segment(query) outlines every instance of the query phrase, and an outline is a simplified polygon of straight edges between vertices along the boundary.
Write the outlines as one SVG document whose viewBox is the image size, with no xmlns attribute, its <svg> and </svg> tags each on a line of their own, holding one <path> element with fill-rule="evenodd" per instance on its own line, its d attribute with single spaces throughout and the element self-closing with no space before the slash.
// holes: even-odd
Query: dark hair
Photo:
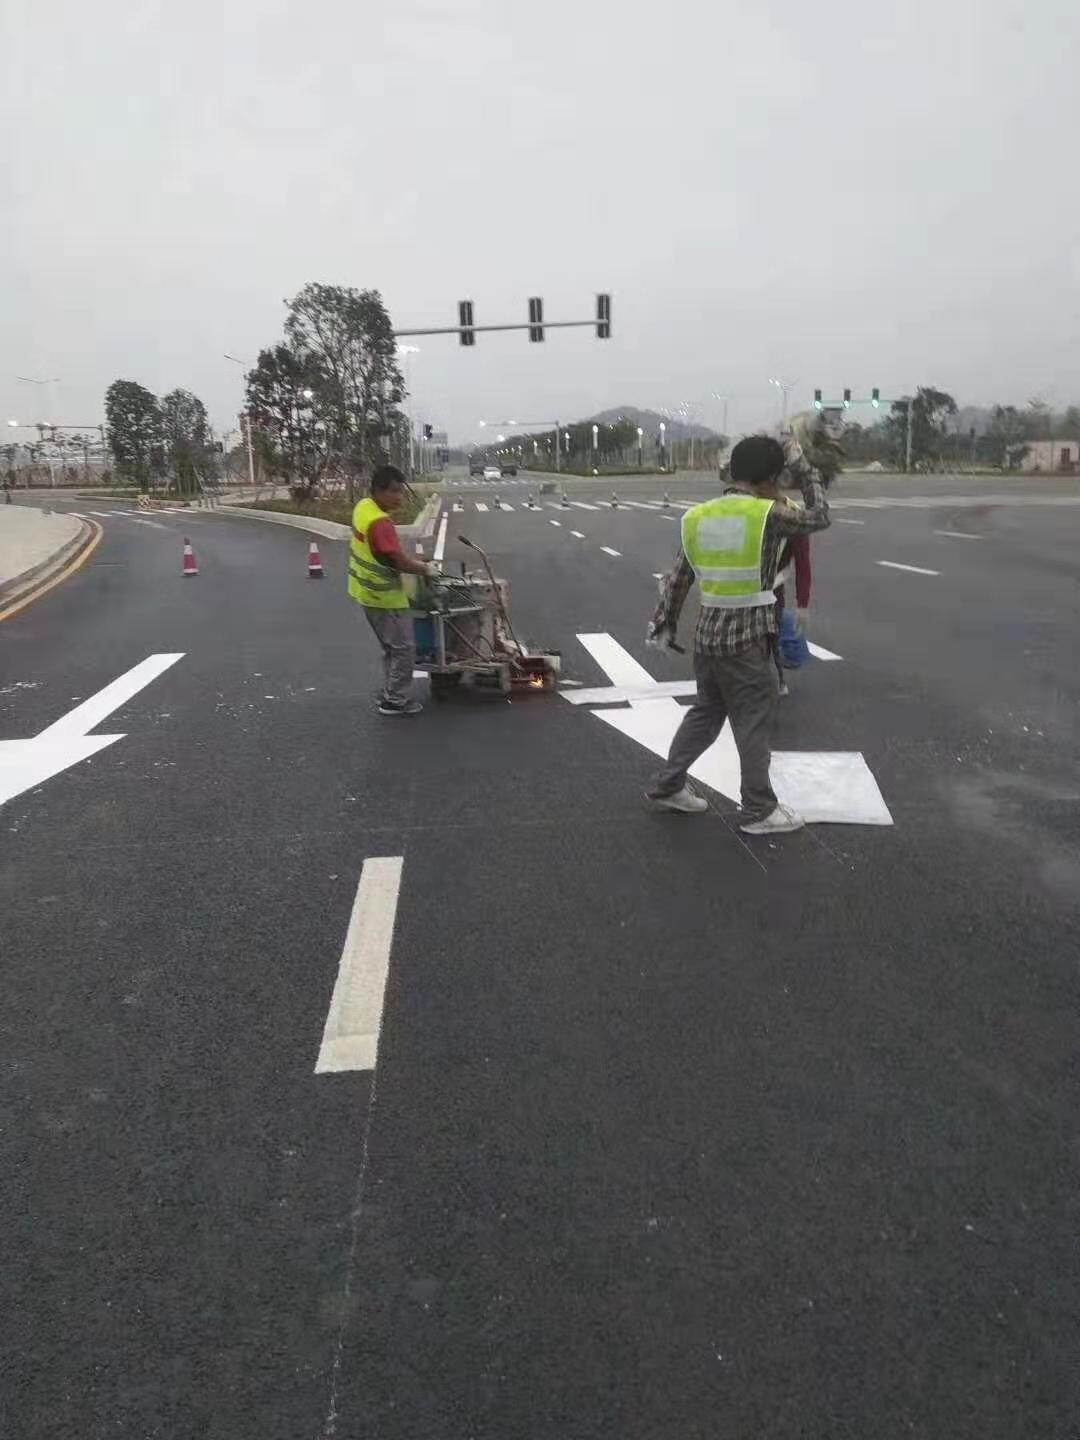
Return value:
<svg viewBox="0 0 1080 1440">
<path fill-rule="evenodd" d="M 745 438 L 736 444 L 730 455 L 730 472 L 732 480 L 757 486 L 775 480 L 785 468 L 785 457 L 783 447 L 776 439 L 762 434 Z"/>
<path fill-rule="evenodd" d="M 407 484 L 405 477 L 399 469 L 392 465 L 386 464 L 376 468 L 371 477 L 370 488 L 372 492 L 380 492 L 399 487 L 404 488 Z"/>
</svg>

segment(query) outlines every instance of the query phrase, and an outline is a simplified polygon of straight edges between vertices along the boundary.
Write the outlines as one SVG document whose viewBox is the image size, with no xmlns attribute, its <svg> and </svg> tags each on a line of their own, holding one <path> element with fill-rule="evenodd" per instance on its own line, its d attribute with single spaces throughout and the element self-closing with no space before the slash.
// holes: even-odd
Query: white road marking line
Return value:
<svg viewBox="0 0 1080 1440">
<path fill-rule="evenodd" d="M 695 680 L 662 682 L 653 681 L 647 686 L 610 685 L 573 690 L 565 693 L 564 698 L 576 705 L 594 705 L 617 704 L 693 696 L 698 692 Z"/>
<path fill-rule="evenodd" d="M 931 569 L 894 562 L 880 560 L 874 563 L 880 566 L 907 572 L 933 576 L 938 576 L 941 572 Z"/>
<path fill-rule="evenodd" d="M 549 524 L 558 528 L 561 528 L 561 522 L 557 520 L 549 519 Z"/>
<path fill-rule="evenodd" d="M 843 657 L 813 642 L 807 641 L 807 647 L 810 653 L 818 659 L 825 661 L 840 661 Z"/>
<path fill-rule="evenodd" d="M 580 508 L 592 511 L 597 511 L 600 507 L 589 503 L 576 500 L 571 500 L 569 503 L 577 508 Z"/>
<path fill-rule="evenodd" d="M 141 517 L 131 516 L 132 522 L 166 531 L 167 528 L 161 524 Z"/>
<path fill-rule="evenodd" d="M 569 533 L 576 538 L 583 540 L 586 538 L 584 534 L 575 530 L 571 530 Z"/>
<path fill-rule="evenodd" d="M 76 518 L 86 519 L 90 517 L 82 512 L 76 512 L 72 511 L 68 513 Z"/>
<path fill-rule="evenodd" d="M 375 1069 L 379 1036 L 404 857 L 366 858 L 361 873 L 314 1073 Z"/>
<path fill-rule="evenodd" d="M 153 654 L 74 708 L 42 733 L 55 736 L 85 735 L 157 677 L 183 657 L 184 652 Z"/>
<path fill-rule="evenodd" d="M 460 502 L 454 501 L 452 508 L 454 513 L 464 513 L 464 506 Z"/>
<path fill-rule="evenodd" d="M 958 538 L 968 540 L 983 540 L 983 536 L 975 533 L 938 530 L 934 530 L 933 534 L 947 538 Z"/>
<path fill-rule="evenodd" d="M 87 735 L 89 731 L 182 657 L 182 653 L 152 655 L 32 738 L 0 741 L 0 804 L 43 783 L 50 778 L 123 738 L 123 734 Z"/>
<path fill-rule="evenodd" d="M 618 686 L 634 688 L 654 687 L 657 683 L 645 668 L 607 632 L 580 634 L 577 637 L 612 683 Z"/>
<path fill-rule="evenodd" d="M 665 578 L 664 572 L 652 572 L 652 578 L 657 580 L 661 580 Z"/>
<path fill-rule="evenodd" d="M 435 546 L 433 557 L 434 562 L 442 562 L 444 554 L 449 516 L 446 512 L 443 512 L 441 519 Z"/>
<path fill-rule="evenodd" d="M 621 552 L 607 546 L 601 546 L 600 549 L 605 553 L 616 558 L 621 558 Z"/>
<path fill-rule="evenodd" d="M 515 507 L 511 504 L 501 500 L 498 508 L 507 511 L 513 511 Z"/>
<path fill-rule="evenodd" d="M 620 502 L 621 505 L 631 506 L 638 509 L 652 510 L 658 507 L 658 502 L 638 502 L 630 500 L 625 500 Z"/>
<path fill-rule="evenodd" d="M 834 516 L 833 519 L 834 523 L 862 526 L 866 523 L 861 520 L 851 519 L 844 517 Z"/>
<path fill-rule="evenodd" d="M 680 517 L 664 514 L 660 517 L 672 521 L 676 521 Z"/>
<path fill-rule="evenodd" d="M 811 821 L 892 825 L 892 817 L 861 752 L 773 752 L 771 778 L 780 799 Z M 675 732 L 687 713 L 673 696 L 656 698 L 629 699 L 629 709 L 593 710 L 598 719 L 665 759 Z M 690 774 L 737 803 L 741 787 L 740 762 L 729 719 L 714 744 L 690 767 Z M 658 683 L 608 634 L 593 634 L 577 636 L 617 687 L 658 689 Z M 579 692 L 560 691 L 571 703 Z"/>
<path fill-rule="evenodd" d="M 485 503 L 481 502 L 475 502 L 477 511 L 484 513 L 487 512 L 489 507 Z"/>
</svg>

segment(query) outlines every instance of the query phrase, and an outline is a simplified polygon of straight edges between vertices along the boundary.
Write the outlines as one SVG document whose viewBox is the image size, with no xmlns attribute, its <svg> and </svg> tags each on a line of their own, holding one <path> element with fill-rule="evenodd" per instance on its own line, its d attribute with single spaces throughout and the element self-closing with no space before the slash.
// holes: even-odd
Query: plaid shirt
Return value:
<svg viewBox="0 0 1080 1440">
<path fill-rule="evenodd" d="M 805 459 L 797 443 L 789 440 L 785 447 L 788 474 L 801 486 L 804 507 L 781 500 L 774 504 L 767 518 L 763 540 L 761 590 L 773 590 L 783 547 L 789 538 L 827 528 L 831 524 L 828 504 L 818 473 Z M 776 607 L 769 605 L 735 608 L 701 607 L 693 640 L 695 652 L 714 655 L 734 655 L 750 647 L 756 641 L 777 634 Z M 667 629 L 673 637 L 688 593 L 696 575 L 680 544 L 674 565 L 662 583 L 660 600 L 652 619 L 655 630 Z M 723 494 L 754 493 L 730 485 Z"/>
</svg>

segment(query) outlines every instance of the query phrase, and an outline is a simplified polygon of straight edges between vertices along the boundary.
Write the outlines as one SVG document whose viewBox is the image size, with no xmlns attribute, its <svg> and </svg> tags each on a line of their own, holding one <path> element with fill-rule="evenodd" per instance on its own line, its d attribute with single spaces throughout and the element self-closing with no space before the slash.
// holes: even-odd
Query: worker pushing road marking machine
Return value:
<svg viewBox="0 0 1080 1440">
<path fill-rule="evenodd" d="M 503 694 L 515 690 L 554 690 L 561 666 L 559 652 L 529 649 L 517 639 L 508 611 L 509 585 L 505 580 L 496 578 L 484 550 L 462 535 L 458 540 L 481 558 L 482 573 L 468 572 L 463 561 L 461 575 L 446 574 L 421 579 L 411 606 L 417 666 L 430 674 L 432 699 L 442 698 L 459 686 L 494 689 Z"/>
</svg>

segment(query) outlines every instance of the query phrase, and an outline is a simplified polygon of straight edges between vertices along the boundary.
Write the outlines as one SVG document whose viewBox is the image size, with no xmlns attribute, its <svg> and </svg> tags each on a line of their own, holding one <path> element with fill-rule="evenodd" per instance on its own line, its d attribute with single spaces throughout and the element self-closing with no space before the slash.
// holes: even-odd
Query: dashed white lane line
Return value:
<svg viewBox="0 0 1080 1440">
<path fill-rule="evenodd" d="M 488 507 L 485 503 L 481 502 L 476 502 L 476 507 L 477 511 L 484 513 L 488 512 Z"/>
<path fill-rule="evenodd" d="M 833 523 L 855 525 L 861 526 L 865 525 L 865 521 L 837 516 L 833 516 Z"/>
<path fill-rule="evenodd" d="M 934 530 L 933 534 L 947 538 L 957 538 L 967 540 L 983 540 L 983 536 L 976 533 L 941 530 Z"/>
<path fill-rule="evenodd" d="M 403 856 L 370 858 L 364 861 L 314 1073 L 375 1069 L 375 1064 L 403 864 Z"/>
<path fill-rule="evenodd" d="M 575 530 L 571 530 L 569 533 L 574 537 L 583 540 L 586 538 L 584 534 Z"/>
<path fill-rule="evenodd" d="M 938 576 L 941 572 L 936 570 L 894 562 L 879 560 L 876 564 L 883 567 L 913 573 L 932 576 Z"/>
<path fill-rule="evenodd" d="M 561 528 L 561 522 L 557 520 L 549 519 L 549 524 L 556 527 Z"/>
<path fill-rule="evenodd" d="M 599 509 L 600 507 L 589 503 L 576 500 L 573 500 L 569 503 L 577 508 L 581 508 L 586 510 L 595 511 Z"/>
<path fill-rule="evenodd" d="M 661 518 L 674 521 L 678 520 L 679 517 L 666 514 L 662 514 Z"/>
<path fill-rule="evenodd" d="M 601 546 L 600 549 L 605 553 L 616 558 L 621 558 L 621 552 L 607 546 Z"/>
<path fill-rule="evenodd" d="M 441 563 L 444 557 L 446 538 L 449 516 L 446 512 L 443 512 L 441 519 L 433 555 L 434 562 Z"/>
</svg>

